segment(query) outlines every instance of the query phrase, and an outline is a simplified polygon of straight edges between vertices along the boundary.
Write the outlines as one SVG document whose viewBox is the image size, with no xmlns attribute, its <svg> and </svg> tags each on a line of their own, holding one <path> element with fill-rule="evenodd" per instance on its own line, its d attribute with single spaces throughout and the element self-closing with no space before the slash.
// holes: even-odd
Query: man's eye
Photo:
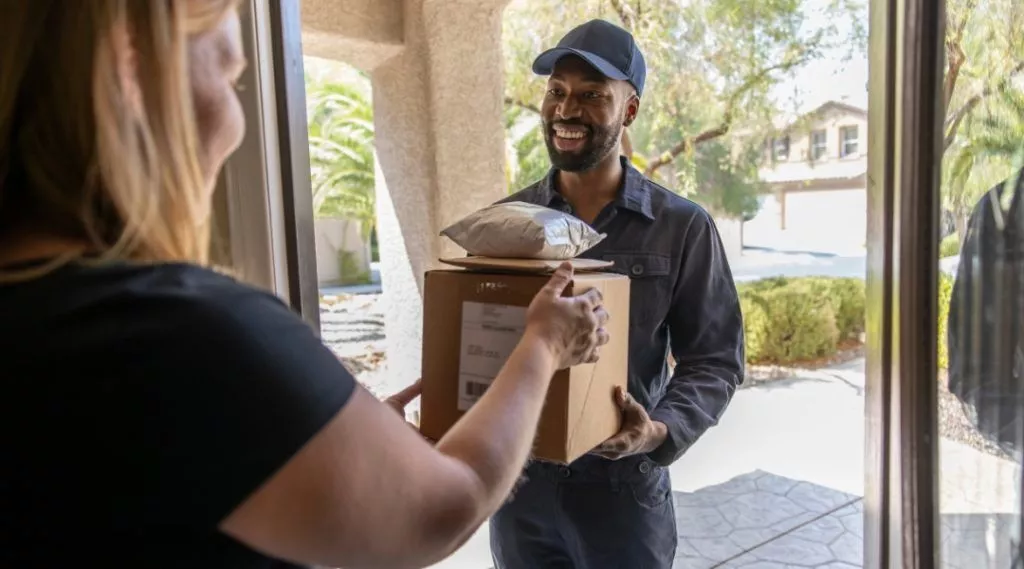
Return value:
<svg viewBox="0 0 1024 569">
<path fill-rule="evenodd" d="M 553 88 L 548 90 L 548 94 L 552 96 L 562 96 L 562 93 L 563 94 L 561 90 L 556 88 Z"/>
<path fill-rule="evenodd" d="M 597 99 L 601 97 L 601 93 L 592 91 L 585 94 L 585 98 L 590 99 Z"/>
</svg>

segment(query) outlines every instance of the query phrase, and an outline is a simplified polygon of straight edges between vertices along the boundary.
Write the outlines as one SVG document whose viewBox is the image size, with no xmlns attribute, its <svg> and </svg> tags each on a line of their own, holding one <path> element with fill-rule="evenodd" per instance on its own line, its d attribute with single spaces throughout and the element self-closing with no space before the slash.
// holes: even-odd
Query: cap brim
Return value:
<svg viewBox="0 0 1024 569">
<path fill-rule="evenodd" d="M 606 60 L 595 54 L 577 49 L 561 47 L 548 50 L 544 52 L 535 59 L 532 68 L 537 75 L 551 75 L 558 62 L 564 57 L 570 55 L 578 56 L 589 64 L 608 79 L 627 81 L 629 77 Z"/>
</svg>

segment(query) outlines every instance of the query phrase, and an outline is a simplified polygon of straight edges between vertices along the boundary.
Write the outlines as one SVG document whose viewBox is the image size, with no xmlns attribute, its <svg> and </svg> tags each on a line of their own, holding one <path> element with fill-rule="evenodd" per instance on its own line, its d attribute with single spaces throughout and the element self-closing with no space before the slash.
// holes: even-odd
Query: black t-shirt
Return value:
<svg viewBox="0 0 1024 569">
<path fill-rule="evenodd" d="M 74 264 L 27 283 L 0 285 L 0 425 L 3 433 L 0 490 L 0 567 L 282 567 L 216 530 L 219 523 L 279 469 L 346 404 L 356 382 L 306 324 L 275 297 L 208 270 L 186 265 L 136 266 L 118 264 L 99 267 Z"/>
</svg>

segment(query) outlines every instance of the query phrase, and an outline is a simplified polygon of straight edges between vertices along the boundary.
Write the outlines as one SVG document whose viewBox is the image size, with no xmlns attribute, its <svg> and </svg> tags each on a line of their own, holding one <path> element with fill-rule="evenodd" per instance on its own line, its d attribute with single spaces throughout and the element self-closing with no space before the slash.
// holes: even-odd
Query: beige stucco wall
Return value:
<svg viewBox="0 0 1024 569">
<path fill-rule="evenodd" d="M 317 260 L 318 281 L 320 285 L 330 285 L 339 283 L 346 278 L 351 279 L 358 275 L 343 273 L 346 268 L 368 277 L 370 273 L 370 244 L 364 239 L 361 224 L 355 220 L 335 218 L 319 218 L 314 221 L 314 226 Z M 341 261 L 342 251 L 350 254 L 351 266 L 343 268 Z"/>
<path fill-rule="evenodd" d="M 760 170 L 761 179 L 766 182 L 774 182 L 855 177 L 865 172 L 867 165 L 867 118 L 865 114 L 846 112 L 835 108 L 826 110 L 813 120 L 788 133 L 790 137 L 789 159 L 772 162 L 769 156 L 765 167 Z M 840 158 L 840 129 L 846 126 L 857 126 L 859 136 L 859 149 L 854 155 Z M 827 155 L 818 160 L 814 161 L 809 160 L 811 139 L 810 132 L 816 130 L 825 130 L 827 134 Z"/>
<path fill-rule="evenodd" d="M 501 53 L 501 15 L 507 0 L 305 0 L 302 5 L 304 51 L 310 55 L 347 62 L 371 73 L 376 134 L 378 230 L 380 266 L 387 331 L 389 376 L 399 385 L 417 378 L 420 370 L 422 326 L 422 285 L 424 272 L 438 266 L 438 257 L 459 252 L 438 235 L 445 225 L 504 196 L 504 134 L 502 116 L 503 67 Z"/>
</svg>

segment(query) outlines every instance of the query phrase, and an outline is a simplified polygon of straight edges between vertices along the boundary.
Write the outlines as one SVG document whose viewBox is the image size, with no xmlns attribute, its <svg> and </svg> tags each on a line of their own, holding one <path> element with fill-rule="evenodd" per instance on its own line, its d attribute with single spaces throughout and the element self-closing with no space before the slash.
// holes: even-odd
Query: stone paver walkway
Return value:
<svg viewBox="0 0 1024 569">
<path fill-rule="evenodd" d="M 862 514 L 860 497 L 806 482 L 793 480 L 761 471 L 756 471 L 692 493 L 676 493 L 677 516 L 680 539 L 674 569 L 760 568 L 816 567 L 835 569 L 860 566 L 862 555 Z"/>
<path fill-rule="evenodd" d="M 863 503 L 860 497 L 806 482 L 802 482 L 760 471 L 756 471 L 692 493 L 676 492 L 676 500 L 680 539 L 674 569 L 860 569 L 863 565 Z M 1010 513 L 956 513 L 941 515 L 941 566 L 945 569 L 1007 569 L 1012 567 L 1012 548 L 1017 538 L 1019 517 Z"/>
</svg>

